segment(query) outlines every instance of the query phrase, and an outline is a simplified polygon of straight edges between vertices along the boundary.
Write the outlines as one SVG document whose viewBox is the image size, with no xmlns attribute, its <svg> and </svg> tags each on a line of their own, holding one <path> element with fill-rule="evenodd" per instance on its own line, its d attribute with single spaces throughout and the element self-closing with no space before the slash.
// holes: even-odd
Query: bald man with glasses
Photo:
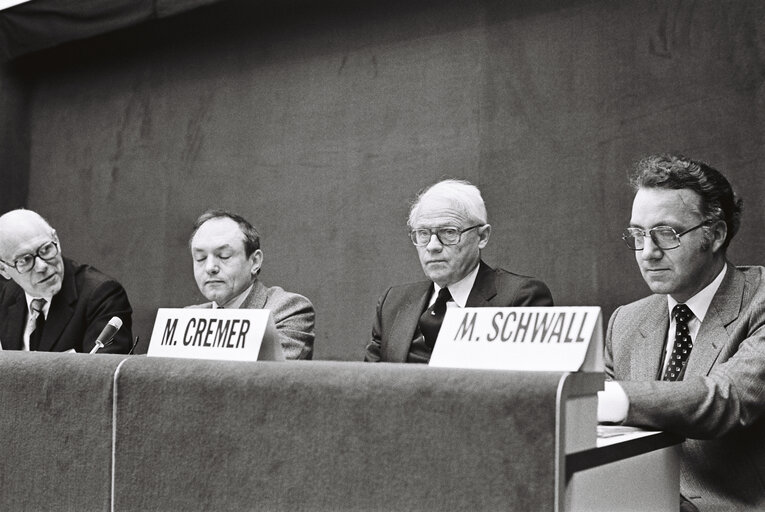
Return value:
<svg viewBox="0 0 765 512">
<path fill-rule="evenodd" d="M 608 381 L 599 399 L 598 420 L 673 432 L 688 438 L 681 448 L 681 510 L 735 511 L 765 510 L 765 267 L 735 267 L 726 258 L 726 249 L 740 226 L 741 203 L 725 176 L 707 164 L 678 155 L 655 155 L 638 162 L 631 181 L 635 192 L 630 223 L 622 237 L 629 249 L 634 251 L 639 270 L 653 295 L 617 309 L 610 318 L 606 336 L 605 358 Z"/>
<path fill-rule="evenodd" d="M 117 282 L 88 265 L 81 265 L 61 255 L 61 245 L 56 232 L 40 215 L 30 210 L 12 210 L 0 217 L 0 274 L 5 279 L 0 286 L 0 347 L 5 350 L 64 352 L 90 352 L 99 334 L 112 317 L 120 317 L 122 326 L 112 341 L 98 352 L 126 353 L 130 350 L 132 310 L 124 288 Z"/>
<path fill-rule="evenodd" d="M 481 260 L 481 251 L 488 244 L 491 227 L 488 223 L 485 205 L 478 188 L 468 182 L 460 180 L 444 180 L 432 186 L 419 195 L 411 209 L 408 222 L 411 240 L 417 251 L 422 269 L 429 280 L 389 288 L 379 299 L 371 339 L 366 348 L 365 362 L 395 362 L 428 363 L 447 308 L 462 307 L 552 306 L 553 302 L 549 289 L 539 280 L 491 267 Z"/>
</svg>

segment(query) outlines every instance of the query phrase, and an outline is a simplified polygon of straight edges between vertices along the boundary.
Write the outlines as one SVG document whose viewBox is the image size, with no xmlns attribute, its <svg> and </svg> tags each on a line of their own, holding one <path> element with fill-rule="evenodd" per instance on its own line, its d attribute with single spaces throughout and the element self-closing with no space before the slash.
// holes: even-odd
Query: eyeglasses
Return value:
<svg viewBox="0 0 765 512">
<path fill-rule="evenodd" d="M 461 230 L 457 227 L 448 226 L 433 229 L 425 228 L 420 228 L 410 231 L 410 237 L 414 245 L 420 247 L 428 245 L 433 235 L 435 234 L 440 243 L 445 246 L 455 245 L 460 242 L 462 234 L 470 230 L 483 226 L 483 224 L 479 224 Z"/>
<path fill-rule="evenodd" d="M 640 228 L 632 227 L 626 229 L 623 234 L 622 238 L 630 249 L 636 251 L 643 250 L 645 245 L 645 237 L 649 236 L 656 247 L 663 250 L 668 250 L 676 248 L 680 246 L 680 237 L 713 221 L 707 220 L 678 234 L 673 227 L 667 226 L 657 226 L 646 231 Z"/>
<path fill-rule="evenodd" d="M 39 247 L 34 254 L 30 253 L 22 256 L 16 259 L 11 263 L 0 260 L 3 263 L 14 268 L 21 274 L 29 272 L 35 266 L 35 258 L 39 257 L 41 259 L 45 261 L 50 261 L 58 255 L 59 249 L 55 241 L 50 241 Z"/>
</svg>

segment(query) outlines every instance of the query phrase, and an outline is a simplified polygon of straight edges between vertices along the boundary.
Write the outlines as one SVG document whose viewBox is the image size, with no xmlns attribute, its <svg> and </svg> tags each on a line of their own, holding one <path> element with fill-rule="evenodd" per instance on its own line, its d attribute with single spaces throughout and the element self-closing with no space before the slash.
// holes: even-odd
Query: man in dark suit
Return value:
<svg viewBox="0 0 765 512">
<path fill-rule="evenodd" d="M 200 291 L 210 302 L 189 307 L 215 308 L 270 309 L 283 351 L 286 359 L 312 359 L 314 336 L 314 309 L 312 303 L 304 296 L 286 291 L 277 286 L 267 287 L 257 278 L 263 262 L 263 254 L 258 233 L 251 223 L 240 216 L 223 210 L 209 210 L 197 219 L 189 242 L 194 264 L 194 275 Z"/>
<path fill-rule="evenodd" d="M 99 352 L 127 353 L 131 346 L 131 308 L 124 288 L 117 282 L 88 265 L 81 265 L 62 256 L 60 242 L 54 229 L 38 214 L 29 210 L 15 210 L 0 216 L 0 273 L 7 281 L 0 285 L 0 343 L 3 350 L 23 350 L 61 352 L 71 351 L 88 352 L 92 349 L 99 334 L 112 317 L 117 316 L 123 321 L 122 327 L 116 334 L 112 343 L 99 350 Z"/>
<path fill-rule="evenodd" d="M 610 319 L 606 337 L 605 358 L 607 376 L 613 380 L 600 395 L 598 412 L 599 420 L 674 432 L 689 438 L 681 447 L 681 510 L 765 510 L 765 282 L 765 267 L 735 267 L 726 260 L 726 249 L 740 226 L 741 201 L 736 197 L 726 177 L 706 164 L 676 155 L 649 156 L 638 164 L 631 180 L 636 192 L 630 225 L 622 237 L 635 254 L 642 276 L 654 295 L 617 309 Z"/>
<path fill-rule="evenodd" d="M 365 362 L 399 362 L 428 363 L 447 307 L 551 306 L 553 302 L 547 286 L 539 280 L 492 268 L 481 260 L 480 252 L 488 243 L 491 227 L 487 222 L 486 209 L 479 190 L 469 182 L 458 180 L 445 180 L 432 186 L 420 194 L 410 211 L 408 224 L 412 241 L 416 247 L 422 268 L 429 280 L 389 288 L 379 300 L 370 343 L 366 347 Z"/>
</svg>

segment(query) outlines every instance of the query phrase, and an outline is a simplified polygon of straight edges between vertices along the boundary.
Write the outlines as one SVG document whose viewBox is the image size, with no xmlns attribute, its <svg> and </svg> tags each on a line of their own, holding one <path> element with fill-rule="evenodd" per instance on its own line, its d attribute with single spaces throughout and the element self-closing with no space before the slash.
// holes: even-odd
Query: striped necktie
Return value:
<svg viewBox="0 0 765 512">
<path fill-rule="evenodd" d="M 30 304 L 31 313 L 33 318 L 30 318 L 30 321 L 34 320 L 34 326 L 33 330 L 30 334 L 29 341 L 30 351 L 38 351 L 43 332 L 45 323 L 45 316 L 43 311 L 45 303 L 48 302 L 44 299 L 33 299 Z"/>
</svg>

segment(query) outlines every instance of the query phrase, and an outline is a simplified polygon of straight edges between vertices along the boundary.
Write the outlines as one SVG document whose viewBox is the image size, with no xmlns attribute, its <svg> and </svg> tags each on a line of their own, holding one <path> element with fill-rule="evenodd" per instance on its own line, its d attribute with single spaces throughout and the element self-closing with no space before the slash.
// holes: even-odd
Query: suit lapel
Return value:
<svg viewBox="0 0 765 512">
<path fill-rule="evenodd" d="M 495 273 L 493 269 L 482 261 L 480 261 L 478 273 L 476 279 L 466 302 L 466 307 L 486 307 L 490 306 L 490 301 L 497 295 L 495 277 Z"/>
<path fill-rule="evenodd" d="M 742 304 L 745 281 L 743 274 L 733 266 L 729 264 L 724 280 L 713 298 L 704 320 L 701 325 L 687 364 L 686 375 L 705 375 L 709 373 L 720 352 L 729 336 L 725 328 L 738 318 Z"/>
<path fill-rule="evenodd" d="M 635 343 L 635 355 L 632 360 L 630 380 L 656 380 L 659 369 L 662 365 L 661 357 L 663 353 L 666 342 L 669 325 L 669 317 L 666 296 L 662 295 L 657 297 L 648 307 L 639 326 L 638 330 L 642 338 L 639 343 Z"/>
<path fill-rule="evenodd" d="M 46 319 L 42 337 L 40 341 L 39 351 L 51 351 L 51 349 L 56 343 L 73 315 L 74 307 L 78 299 L 78 295 L 75 283 L 74 269 L 68 260 L 64 260 L 64 277 L 61 290 L 53 298 Z M 81 344 L 87 340 L 75 340 Z"/>
<path fill-rule="evenodd" d="M 240 306 L 240 309 L 263 309 L 266 303 L 267 297 L 267 287 L 258 280 L 256 279 L 253 284 L 250 292 Z"/>
<path fill-rule="evenodd" d="M 388 338 L 390 342 L 386 345 L 388 354 L 382 354 L 384 360 L 395 362 L 405 362 L 407 358 L 418 324 L 419 318 L 426 307 L 433 290 L 432 282 L 426 281 L 419 284 L 408 296 L 406 300 L 398 309 Z"/>
<path fill-rule="evenodd" d="M 394 362 L 406 362 L 421 314 L 426 309 L 429 299 L 433 292 L 433 286 L 431 282 L 427 281 L 419 284 L 409 295 L 406 300 L 398 309 L 389 334 L 387 348 L 387 355 L 383 354 L 383 359 Z M 466 302 L 466 307 L 485 307 L 490 305 L 490 300 L 497 295 L 493 269 L 481 261 L 476 279 Z"/>
<path fill-rule="evenodd" d="M 0 328 L 0 338 L 4 350 L 21 350 L 23 345 L 23 335 L 26 317 L 26 304 L 24 292 L 18 287 L 19 292 L 15 296 L 10 298 L 10 304 L 8 304 L 6 312 L 2 319 L 2 325 Z M 15 286 L 17 285 L 9 283 L 5 286 Z"/>
</svg>

